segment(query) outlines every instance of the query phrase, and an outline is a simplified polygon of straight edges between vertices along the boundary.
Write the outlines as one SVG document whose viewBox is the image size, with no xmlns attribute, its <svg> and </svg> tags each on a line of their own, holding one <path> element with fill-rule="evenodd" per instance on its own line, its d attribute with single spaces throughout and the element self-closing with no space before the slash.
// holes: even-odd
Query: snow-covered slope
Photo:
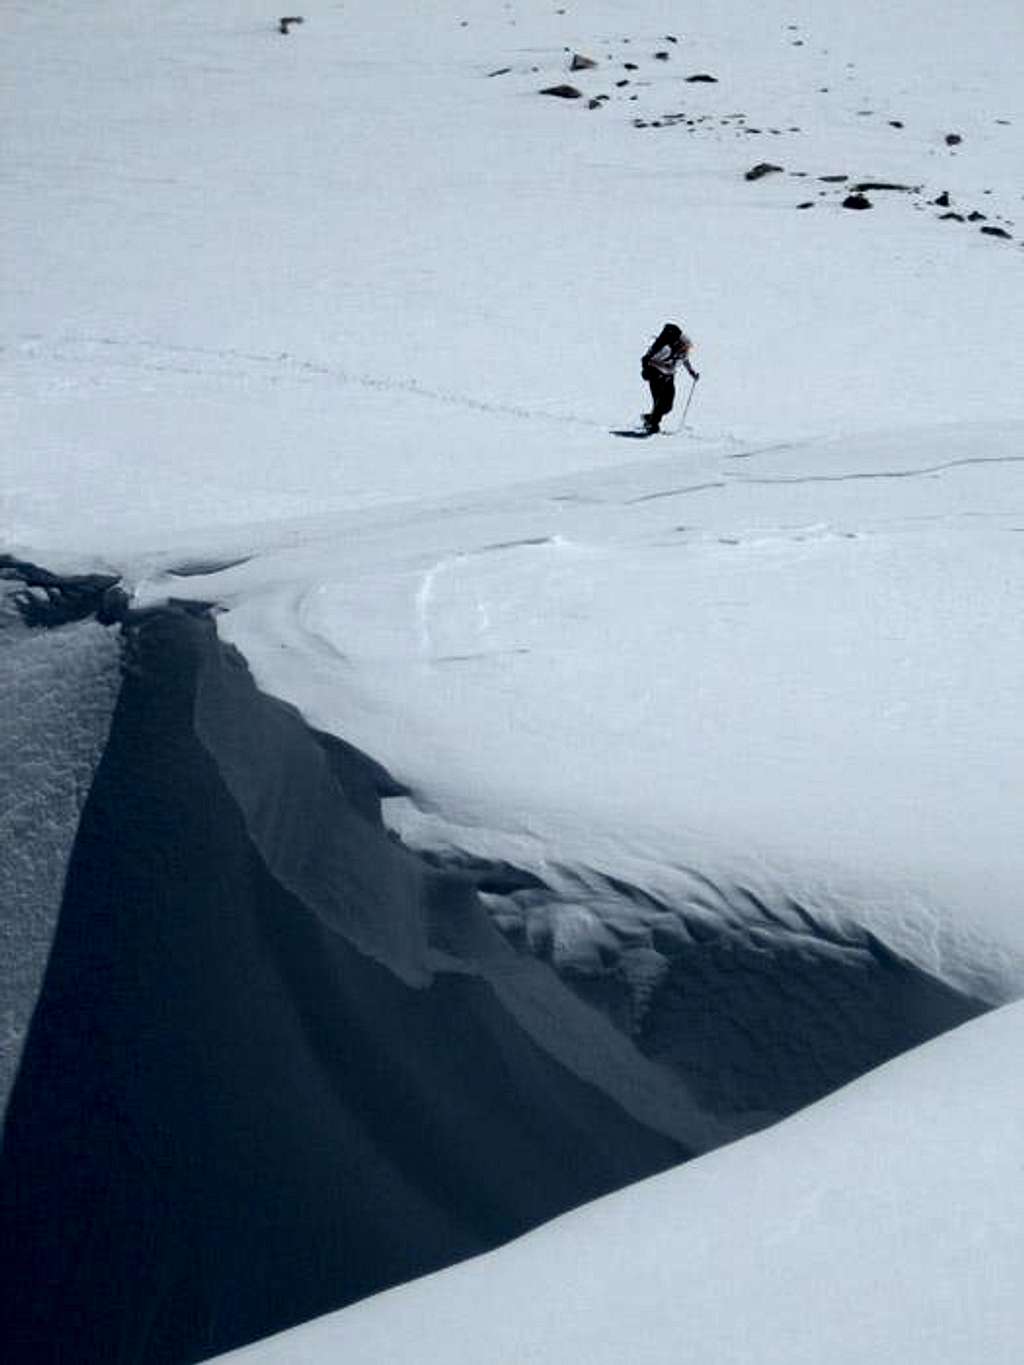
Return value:
<svg viewBox="0 0 1024 1365">
<path fill-rule="evenodd" d="M 287 34 L 257 0 L 71 4 L 11 4 L 0 54 L 7 148 L 0 211 L 9 281 L 0 353 L 0 550 L 67 572 L 106 565 L 148 606 L 183 597 L 216 604 L 219 635 L 241 651 L 262 688 L 389 769 L 386 820 L 428 862 L 466 878 L 552 998 L 555 1042 L 617 1029 L 595 1084 L 666 1068 L 669 1086 L 733 1132 L 766 1122 L 973 1013 L 1022 994 L 1020 782 L 1024 459 L 1020 5 L 900 3 L 688 6 L 665 0 L 404 0 L 315 4 Z M 232 809 L 252 836 L 260 874 L 328 905 L 351 871 L 313 817 L 317 773 L 268 748 L 266 783 L 254 785 L 244 743 L 220 771 Z M 694 335 L 700 378 L 685 430 L 646 444 L 621 437 L 645 404 L 638 354 L 670 316 Z M 64 842 L 45 842 L 28 878 L 37 923 L 52 923 Z M 24 723 L 56 706 L 91 746 L 104 735 L 104 708 L 32 694 Z M 381 925 L 364 909 L 342 932 L 341 954 L 373 955 Z M 360 881 L 369 905 L 388 904 L 386 858 Z M 267 1035 L 290 1071 L 288 996 Z M 300 1164 L 310 1128 L 300 1105 L 282 1140 Z M 908 1186 L 907 1218 L 928 1225 L 931 1188 Z M 127 1278 L 126 1317 L 150 1308 L 143 1277 Z M 121 783 L 107 829 L 132 820 L 131 783 Z M 399 941 L 387 970 L 414 992 Z M 320 1285 L 311 1312 L 352 1294 Z M 393 1115 L 402 1087 L 367 1101 Z M 238 1312 L 234 1340 L 267 1321 Z M 579 99 L 539 93 L 571 82 Z M 756 1161 L 756 1141 L 726 1159 Z"/>
<path fill-rule="evenodd" d="M 965 0 L 944 7 L 941 25 L 928 3 L 768 7 L 727 0 L 708 11 L 666 0 L 591 0 L 565 7 L 546 0 L 316 4 L 286 38 L 257 1 L 91 4 L 11 5 L 3 53 L 8 154 L 2 212 L 9 283 L 4 349 L 6 395 L 17 400 L 4 435 L 4 534 L 27 543 L 107 550 L 130 538 L 150 551 L 200 526 L 243 525 L 572 468 L 618 465 L 625 456 L 605 428 L 630 422 L 643 400 L 636 355 L 665 317 L 680 316 L 696 339 L 704 377 L 693 417 L 700 431 L 750 440 L 1019 415 L 1019 243 L 981 236 L 1019 211 L 1021 93 L 1013 53 L 1021 22 L 1016 0 L 991 0 L 982 24 Z M 864 179 L 917 186 L 915 193 L 878 192 L 870 213 L 839 208 L 850 184 Z M 943 222 L 929 201 L 947 189 L 955 211 L 986 213 L 984 223 Z M 569 79 L 586 97 L 566 102 L 536 92 Z M 593 71 L 567 72 L 571 49 L 599 61 Z M 743 174 L 761 161 L 785 171 L 748 184 Z"/>
<path fill-rule="evenodd" d="M 0 581 L 0 687 L 4 700 L 0 734 L 0 770 L 4 774 L 0 799 L 0 868 L 2 872 L 3 917 L 0 937 L 0 1113 L 6 1105 L 48 955 L 60 904 L 65 870 L 86 795 L 106 740 L 119 685 L 119 651 L 112 632 L 91 621 L 42 635 L 23 630 L 3 619 L 11 609 Z"/>
<path fill-rule="evenodd" d="M 1010 1365 L 1018 1359 L 1024 1319 L 1019 1290 L 1024 1274 L 1024 1188 L 1019 1175 L 1024 1133 L 1018 1081 L 1024 1006 L 1014 1005 L 976 1021 L 872 1074 L 774 1129 L 568 1215 L 506 1248 L 228 1357 L 252 1365 L 369 1365 L 432 1361 L 455 1365 L 504 1365 L 508 1362 L 670 1365 L 684 1358 L 712 1365 L 865 1365 L 929 1361 L 936 1365 Z"/>
</svg>

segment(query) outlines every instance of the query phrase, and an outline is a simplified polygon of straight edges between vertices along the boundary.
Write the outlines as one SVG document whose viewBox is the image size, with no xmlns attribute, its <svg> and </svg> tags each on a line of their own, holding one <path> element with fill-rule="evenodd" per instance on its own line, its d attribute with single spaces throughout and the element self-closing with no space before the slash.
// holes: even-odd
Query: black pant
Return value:
<svg viewBox="0 0 1024 1365">
<path fill-rule="evenodd" d="M 675 394 L 675 384 L 673 376 L 651 372 L 647 378 L 652 398 L 652 411 L 644 418 L 650 428 L 659 428 L 661 420 L 673 409 Z"/>
</svg>

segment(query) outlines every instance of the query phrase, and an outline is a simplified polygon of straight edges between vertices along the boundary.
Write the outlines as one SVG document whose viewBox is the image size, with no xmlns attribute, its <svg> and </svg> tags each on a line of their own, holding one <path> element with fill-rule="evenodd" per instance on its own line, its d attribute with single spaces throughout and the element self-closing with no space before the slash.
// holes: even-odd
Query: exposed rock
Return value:
<svg viewBox="0 0 1024 1365">
<path fill-rule="evenodd" d="M 661 50 L 654 53 L 655 60 L 665 61 L 669 60 L 670 55 L 666 50 Z"/>
<path fill-rule="evenodd" d="M 503 67 L 487 73 L 489 78 L 495 77 L 507 74 L 511 71 L 511 67 Z"/>
<path fill-rule="evenodd" d="M 900 120 L 889 120 L 889 126 L 898 129 L 904 128 L 904 123 Z"/>
<path fill-rule="evenodd" d="M 686 78 L 687 82 L 692 83 L 718 83 L 718 78 L 708 73 L 695 73 Z"/>
<path fill-rule="evenodd" d="M 1000 227 L 994 226 L 983 226 L 978 230 L 983 234 L 1008 240 L 1012 240 L 1012 234 Z"/>
<path fill-rule="evenodd" d="M 931 201 L 933 205 L 940 207 L 946 208 L 950 207 L 951 201 L 949 192 L 944 190 L 935 199 Z"/>
<path fill-rule="evenodd" d="M 953 133 L 945 135 L 945 144 L 950 147 L 960 145 L 963 139 L 961 135 Z"/>
<path fill-rule="evenodd" d="M 871 203 L 864 195 L 857 193 L 852 193 L 843 200 L 843 207 L 852 210 L 865 210 L 874 207 Z"/>
<path fill-rule="evenodd" d="M 745 180 L 750 181 L 756 181 L 772 173 L 781 173 L 784 168 L 775 164 L 764 162 L 757 164 L 747 171 L 744 176 Z"/>
<path fill-rule="evenodd" d="M 823 175 L 818 177 L 819 181 L 826 183 L 843 183 L 849 179 L 848 174 L 832 174 L 828 175 Z"/>
<path fill-rule="evenodd" d="M 797 205 L 797 209 L 804 210 L 809 209 L 814 207 L 814 201 L 804 201 Z"/>
<path fill-rule="evenodd" d="M 545 88 L 538 92 L 544 95 L 551 96 L 563 99 L 577 99 L 582 97 L 582 92 L 574 86 L 566 84 L 560 84 L 550 87 Z"/>
<path fill-rule="evenodd" d="M 975 210 L 967 215 L 967 221 L 972 222 L 978 222 L 987 220 L 987 216 L 979 211 Z"/>
<path fill-rule="evenodd" d="M 921 186 L 912 186 L 894 182 L 880 182 L 864 181 L 851 186 L 854 193 L 867 193 L 873 191 L 887 191 L 909 193 L 920 193 Z"/>
<path fill-rule="evenodd" d="M 949 211 L 937 216 L 940 221 L 956 221 L 962 223 L 966 220 L 963 215 L 954 211 Z"/>
<path fill-rule="evenodd" d="M 598 63 L 593 59 L 578 53 L 574 53 L 570 63 L 570 70 L 577 71 L 591 69 L 597 67 Z"/>
<path fill-rule="evenodd" d="M 120 585 L 119 575 L 96 573 L 60 576 L 28 561 L 22 561 L 8 555 L 0 555 L 0 580 L 16 581 L 22 585 L 13 595 L 13 602 L 27 625 L 54 627 L 94 617 L 105 625 L 121 620 L 127 609 L 128 597 Z"/>
<path fill-rule="evenodd" d="M 283 35 L 288 35 L 292 26 L 302 25 L 305 22 L 303 16 L 284 16 L 279 19 L 278 24 L 278 32 Z"/>
</svg>

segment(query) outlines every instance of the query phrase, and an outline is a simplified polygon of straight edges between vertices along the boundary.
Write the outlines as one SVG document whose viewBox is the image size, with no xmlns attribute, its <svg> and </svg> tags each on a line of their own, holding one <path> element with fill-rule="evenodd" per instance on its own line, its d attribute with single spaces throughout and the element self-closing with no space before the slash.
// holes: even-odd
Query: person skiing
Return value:
<svg viewBox="0 0 1024 1365">
<path fill-rule="evenodd" d="M 676 323 L 666 323 L 643 357 L 641 374 L 650 387 L 653 409 L 643 417 L 645 432 L 650 435 L 659 432 L 661 420 L 672 410 L 675 397 L 675 372 L 680 361 L 695 383 L 700 375 L 692 366 L 689 359 L 692 343 Z"/>
</svg>

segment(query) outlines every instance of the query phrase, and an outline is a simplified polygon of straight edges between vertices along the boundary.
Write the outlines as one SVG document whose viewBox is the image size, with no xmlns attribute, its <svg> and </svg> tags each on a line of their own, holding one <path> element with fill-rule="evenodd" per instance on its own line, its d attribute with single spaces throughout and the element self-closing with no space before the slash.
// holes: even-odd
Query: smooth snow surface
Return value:
<svg viewBox="0 0 1024 1365">
<path fill-rule="evenodd" d="M 935 1365 L 1013 1365 L 1019 1358 L 1024 1319 L 1019 1286 L 1024 1282 L 1024 1186 L 1019 1175 L 1024 1133 L 1018 1086 L 1024 1007 L 1016 1004 L 978 1020 L 871 1074 L 773 1129 L 567 1215 L 508 1247 L 228 1357 L 252 1365 L 402 1365 L 431 1360 L 449 1365 L 505 1365 L 509 1362 L 670 1365 L 687 1358 L 709 1365 L 903 1365 L 916 1360 Z"/>
</svg>

